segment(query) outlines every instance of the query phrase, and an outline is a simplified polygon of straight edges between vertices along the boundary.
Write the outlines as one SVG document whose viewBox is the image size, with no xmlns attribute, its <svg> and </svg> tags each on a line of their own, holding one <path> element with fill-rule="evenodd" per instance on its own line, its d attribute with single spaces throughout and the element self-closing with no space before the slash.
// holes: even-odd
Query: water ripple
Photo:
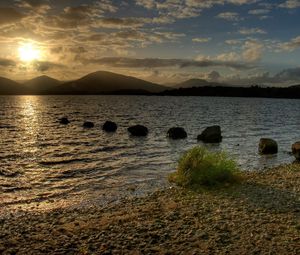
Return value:
<svg viewBox="0 0 300 255">
<path fill-rule="evenodd" d="M 0 97 L 0 187 L 2 192 L 0 196 L 0 207 L 5 205 L 9 208 L 30 207 L 36 208 L 35 204 L 43 204 L 37 208 L 85 204 L 103 199 L 112 200 L 128 193 L 128 187 L 134 186 L 139 192 L 166 184 L 166 176 L 175 169 L 177 160 L 184 151 L 196 145 L 204 145 L 195 139 L 204 128 L 210 125 L 221 125 L 223 133 L 223 142 L 219 145 L 205 145 L 211 150 L 226 150 L 237 160 L 243 169 L 256 169 L 293 161 L 290 151 L 291 144 L 300 139 L 299 133 L 300 119 L 300 100 L 270 99 L 179 97 L 110 96 L 14 96 L 10 97 Z M 279 143 L 279 154 L 274 157 L 260 157 L 256 151 L 260 137 L 274 138 Z M 167 129 L 174 126 L 183 126 L 188 134 L 188 139 L 180 141 L 173 141 L 166 138 Z M 136 124 L 146 125 L 150 131 L 147 138 L 134 138 L 128 134 L 127 127 Z M 107 119 L 118 123 L 117 133 L 108 134 L 101 130 L 101 126 Z M 95 122 L 95 127 L 87 130 L 82 127 L 85 120 Z M 60 125 L 58 119 L 67 116 L 70 121 L 70 125 Z"/>
</svg>

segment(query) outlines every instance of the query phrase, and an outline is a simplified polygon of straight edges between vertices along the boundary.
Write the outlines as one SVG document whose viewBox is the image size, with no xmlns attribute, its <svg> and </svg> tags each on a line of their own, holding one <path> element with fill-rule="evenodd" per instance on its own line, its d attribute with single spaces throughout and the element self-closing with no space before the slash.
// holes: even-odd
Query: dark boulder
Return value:
<svg viewBox="0 0 300 255">
<path fill-rule="evenodd" d="M 173 139 L 185 139 L 187 136 L 187 134 L 185 130 L 183 129 L 185 128 L 177 127 L 172 127 L 174 128 L 170 128 L 167 133 L 168 138 Z"/>
<path fill-rule="evenodd" d="M 83 127 L 86 128 L 93 128 L 94 127 L 94 123 L 92 122 L 86 121 L 88 122 L 84 122 Z"/>
<path fill-rule="evenodd" d="M 300 141 L 295 143 L 292 145 L 292 152 L 296 159 L 296 160 L 300 161 Z"/>
<path fill-rule="evenodd" d="M 71 122 L 67 119 L 69 118 L 64 117 L 60 119 L 59 122 L 61 124 L 66 125 L 70 123 Z"/>
<path fill-rule="evenodd" d="M 221 128 L 220 126 L 214 125 L 216 126 L 211 126 L 206 128 L 199 136 L 198 134 L 197 140 L 203 141 L 205 143 L 219 143 L 222 141 Z"/>
<path fill-rule="evenodd" d="M 107 132 L 115 132 L 117 129 L 117 124 L 115 122 L 107 121 L 106 121 L 103 126 L 102 129 Z"/>
<path fill-rule="evenodd" d="M 129 133 L 133 136 L 147 136 L 148 134 L 148 128 L 144 126 L 140 125 L 134 125 L 136 126 L 132 126 L 127 129 Z"/>
<path fill-rule="evenodd" d="M 261 138 L 259 144 L 259 153 L 262 154 L 277 154 L 278 152 L 278 145 L 276 141 L 272 139 L 266 138 Z"/>
</svg>

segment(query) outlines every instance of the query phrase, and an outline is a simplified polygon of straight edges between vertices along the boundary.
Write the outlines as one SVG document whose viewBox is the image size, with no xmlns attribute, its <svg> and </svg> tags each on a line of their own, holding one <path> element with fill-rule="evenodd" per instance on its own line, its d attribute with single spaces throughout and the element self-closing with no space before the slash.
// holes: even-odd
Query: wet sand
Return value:
<svg viewBox="0 0 300 255">
<path fill-rule="evenodd" d="M 80 209 L 57 209 L 53 211 L 41 213 L 25 212 L 21 215 L 12 215 L 0 220 L 0 254 L 7 254 L 300 254 L 300 163 L 269 169 L 263 172 L 248 172 L 243 174 L 241 183 L 230 187 L 196 191 L 176 187 L 161 190 L 144 197 L 124 199 L 117 204 L 112 204 L 101 208 L 95 207 Z"/>
</svg>

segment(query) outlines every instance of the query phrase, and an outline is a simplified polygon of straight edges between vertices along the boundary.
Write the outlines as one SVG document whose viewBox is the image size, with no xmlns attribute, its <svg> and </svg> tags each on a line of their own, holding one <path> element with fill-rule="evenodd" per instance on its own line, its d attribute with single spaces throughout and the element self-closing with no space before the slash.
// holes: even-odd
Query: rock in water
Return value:
<svg viewBox="0 0 300 255">
<path fill-rule="evenodd" d="M 148 128 L 144 126 L 140 125 L 134 125 L 136 126 L 132 126 L 127 129 L 129 133 L 133 136 L 147 136 L 148 134 Z"/>
<path fill-rule="evenodd" d="M 183 129 L 185 128 L 177 127 L 173 127 L 168 130 L 167 135 L 170 139 L 183 139 L 187 137 L 187 134 L 185 130 Z"/>
<path fill-rule="evenodd" d="M 106 121 L 103 126 L 102 129 L 107 132 L 115 132 L 117 129 L 117 124 L 115 122 L 107 121 Z"/>
<path fill-rule="evenodd" d="M 266 138 L 261 138 L 259 144 L 259 153 L 262 154 L 274 154 L 278 153 L 278 145 L 276 141 L 272 139 Z"/>
<path fill-rule="evenodd" d="M 216 125 L 215 126 L 211 126 L 206 128 L 197 138 L 197 140 L 203 141 L 205 143 L 219 143 L 222 141 L 221 128 L 220 126 Z"/>
<path fill-rule="evenodd" d="M 300 141 L 295 143 L 292 145 L 292 152 L 296 159 L 296 160 L 300 161 Z"/>
<path fill-rule="evenodd" d="M 60 119 L 59 122 L 61 124 L 66 125 L 70 123 L 71 122 L 67 119 L 69 118 L 64 117 Z"/>
<path fill-rule="evenodd" d="M 87 121 L 89 122 L 84 122 L 83 127 L 86 128 L 93 128 L 94 127 L 94 123 L 92 122 Z"/>
</svg>

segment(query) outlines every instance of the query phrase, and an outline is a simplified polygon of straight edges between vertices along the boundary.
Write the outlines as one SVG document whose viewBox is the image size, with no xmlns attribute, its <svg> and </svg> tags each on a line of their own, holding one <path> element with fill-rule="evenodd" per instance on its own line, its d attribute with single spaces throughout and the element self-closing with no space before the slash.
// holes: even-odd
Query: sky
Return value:
<svg viewBox="0 0 300 255">
<path fill-rule="evenodd" d="M 254 0 L 136 0 L 127 1 L 106 0 L 0 0 L 0 76 L 23 81 L 43 74 L 62 80 L 72 80 L 95 71 L 104 70 L 133 76 L 161 84 L 173 84 L 193 78 L 197 78 L 238 85 L 266 85 L 283 86 L 300 83 L 300 0 L 280 0 L 276 1 Z"/>
</svg>

